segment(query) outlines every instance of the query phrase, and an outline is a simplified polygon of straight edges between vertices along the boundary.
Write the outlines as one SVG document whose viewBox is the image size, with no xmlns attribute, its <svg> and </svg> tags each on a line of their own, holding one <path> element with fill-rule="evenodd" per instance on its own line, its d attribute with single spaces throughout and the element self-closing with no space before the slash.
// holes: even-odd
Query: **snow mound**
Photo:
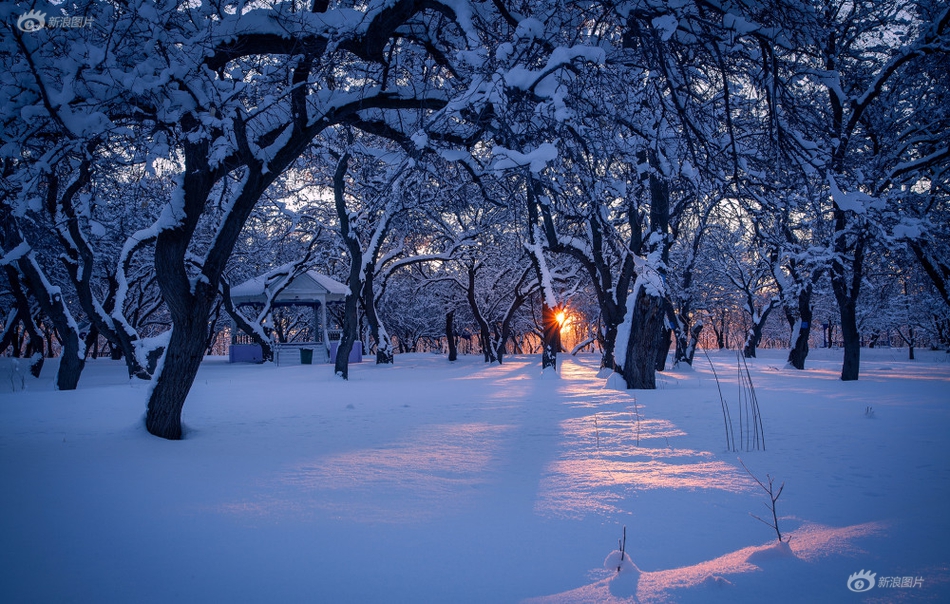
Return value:
<svg viewBox="0 0 950 604">
<path fill-rule="evenodd" d="M 560 379 L 560 375 L 556 369 L 552 367 L 548 367 L 541 371 L 541 380 L 556 380 Z"/>
<path fill-rule="evenodd" d="M 691 364 L 684 362 L 678 362 L 673 365 L 671 369 L 672 371 L 680 373 L 691 373 L 696 372 L 694 368 Z"/>
<path fill-rule="evenodd" d="M 601 379 L 607 378 L 614 373 L 614 370 L 608 367 L 602 367 L 597 373 L 597 377 Z"/>
<path fill-rule="evenodd" d="M 732 583 L 722 576 L 716 575 L 709 575 L 700 582 L 699 586 L 706 588 L 712 588 L 721 589 L 732 586 Z"/>
<path fill-rule="evenodd" d="M 796 557 L 794 553 L 787 542 L 783 541 L 756 550 L 750 554 L 747 559 L 749 563 L 758 565 L 763 562 L 767 562 L 773 560 L 788 559 Z"/>
<path fill-rule="evenodd" d="M 623 554 L 618 550 L 614 550 L 608 555 L 604 561 L 604 567 L 609 570 L 617 571 L 618 575 L 634 575 L 639 576 L 641 573 L 640 569 L 635 565 L 628 554 Z"/>
<path fill-rule="evenodd" d="M 609 579 L 609 591 L 614 597 L 621 598 L 629 598 L 637 595 L 641 573 L 640 569 L 633 563 L 628 554 L 622 554 L 619 550 L 615 550 L 607 556 L 604 562 L 604 567 L 617 573 Z"/>
<path fill-rule="evenodd" d="M 621 374 L 614 372 L 608 377 L 604 387 L 606 389 L 625 391 L 627 390 L 627 386 L 626 382 Z"/>
</svg>

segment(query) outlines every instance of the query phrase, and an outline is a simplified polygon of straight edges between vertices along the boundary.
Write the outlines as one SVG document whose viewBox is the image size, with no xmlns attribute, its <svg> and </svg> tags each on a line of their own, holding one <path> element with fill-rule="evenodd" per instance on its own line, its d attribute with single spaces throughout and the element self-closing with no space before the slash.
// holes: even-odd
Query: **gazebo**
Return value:
<svg viewBox="0 0 950 604">
<path fill-rule="evenodd" d="M 313 270 L 293 275 L 293 265 L 285 265 L 242 283 L 231 288 L 231 299 L 235 307 L 243 305 L 264 305 L 270 300 L 271 308 L 290 306 L 308 306 L 313 308 L 314 316 L 310 341 L 297 341 L 286 343 L 276 343 L 274 349 L 275 363 L 281 364 L 281 353 L 291 350 L 308 349 L 313 351 L 312 362 L 325 363 L 331 359 L 331 344 L 327 328 L 326 303 L 344 300 L 348 292 L 348 287 L 328 276 Z M 232 336 L 229 354 L 230 362 L 261 362 L 261 351 L 259 345 L 248 343 L 238 343 L 237 328 L 232 320 Z M 304 359 L 301 354 L 293 357 Z"/>
</svg>

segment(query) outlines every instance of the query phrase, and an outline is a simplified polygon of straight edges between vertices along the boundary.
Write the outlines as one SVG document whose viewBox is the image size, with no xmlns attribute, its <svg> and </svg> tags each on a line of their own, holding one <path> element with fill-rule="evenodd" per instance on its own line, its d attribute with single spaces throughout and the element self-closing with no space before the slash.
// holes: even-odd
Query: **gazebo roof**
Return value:
<svg viewBox="0 0 950 604">
<path fill-rule="evenodd" d="M 328 276 L 311 269 L 294 277 L 288 282 L 294 264 L 288 264 L 246 281 L 231 288 L 231 299 L 235 305 L 266 302 L 267 296 L 264 291 L 270 292 L 281 289 L 272 302 L 276 304 L 303 304 L 332 301 L 343 301 L 349 291 L 348 287 Z"/>
</svg>

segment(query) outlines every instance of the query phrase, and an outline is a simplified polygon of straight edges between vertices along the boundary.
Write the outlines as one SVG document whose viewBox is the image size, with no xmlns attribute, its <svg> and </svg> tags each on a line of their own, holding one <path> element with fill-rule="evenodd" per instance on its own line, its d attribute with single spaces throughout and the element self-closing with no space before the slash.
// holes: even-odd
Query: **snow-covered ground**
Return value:
<svg viewBox="0 0 950 604">
<path fill-rule="evenodd" d="M 706 358 L 698 355 L 695 370 L 662 373 L 657 391 L 625 392 L 604 388 L 594 355 L 563 359 L 560 379 L 540 379 L 538 357 L 512 357 L 502 366 L 486 366 L 475 355 L 451 364 L 437 355 L 400 355 L 394 367 L 352 366 L 350 383 L 340 382 L 328 366 L 231 365 L 217 357 L 205 361 L 184 410 L 185 440 L 171 443 L 147 435 L 142 423 L 147 385 L 126 380 L 121 362 L 90 361 L 76 392 L 53 392 L 54 363 L 23 389 L 10 358 L 0 359 L 0 602 L 463 602 L 839 602 L 950 601 L 950 364 L 945 353 L 919 352 L 918 361 L 908 363 L 905 350 L 863 350 L 861 381 L 839 382 L 840 350 L 812 352 L 805 372 L 784 369 L 783 351 L 765 351 L 749 365 L 764 422 L 766 451 L 727 452 L 720 398 Z M 734 352 L 712 352 L 739 443 L 738 386 Z M 777 503 L 780 530 L 791 542 L 779 546 L 774 530 L 749 515 L 771 520 L 767 495 L 743 469 L 738 457 L 758 478 L 786 485 Z M 618 574 L 616 549 L 626 526 L 626 561 Z M 847 585 L 853 587 L 874 572 L 876 587 L 854 594 Z"/>
</svg>

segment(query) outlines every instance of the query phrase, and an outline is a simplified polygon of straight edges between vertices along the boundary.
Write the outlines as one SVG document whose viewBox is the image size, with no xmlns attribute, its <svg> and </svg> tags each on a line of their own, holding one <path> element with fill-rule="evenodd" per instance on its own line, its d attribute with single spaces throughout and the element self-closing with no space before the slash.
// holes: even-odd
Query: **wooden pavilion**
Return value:
<svg viewBox="0 0 950 604">
<path fill-rule="evenodd" d="M 231 288 L 231 298 L 235 307 L 246 306 L 262 307 L 270 300 L 271 308 L 291 306 L 308 306 L 313 308 L 313 322 L 310 333 L 311 338 L 306 341 L 295 341 L 274 344 L 275 363 L 289 362 L 302 357 L 296 352 L 301 349 L 313 350 L 313 363 L 325 363 L 331 359 L 331 335 L 339 336 L 328 331 L 326 305 L 331 302 L 343 302 L 349 290 L 347 286 L 322 273 L 312 270 L 293 276 L 292 265 L 285 265 L 242 283 Z M 237 328 L 232 321 L 232 341 L 229 355 L 231 362 L 261 362 L 261 351 L 259 345 L 239 342 Z M 286 354 L 291 351 L 296 354 Z"/>
</svg>

